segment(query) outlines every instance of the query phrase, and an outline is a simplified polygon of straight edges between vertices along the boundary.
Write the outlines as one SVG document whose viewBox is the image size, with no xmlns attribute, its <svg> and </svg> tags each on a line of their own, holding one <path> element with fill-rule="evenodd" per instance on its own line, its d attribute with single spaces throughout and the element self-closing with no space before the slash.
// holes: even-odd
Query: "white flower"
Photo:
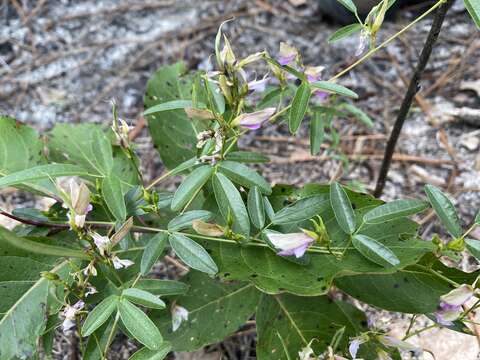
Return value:
<svg viewBox="0 0 480 360">
<path fill-rule="evenodd" d="M 97 271 L 95 267 L 93 262 L 90 262 L 82 271 L 85 276 L 91 275 L 93 276 L 97 276 Z"/>
<path fill-rule="evenodd" d="M 180 326 L 183 321 L 187 321 L 189 313 L 188 310 L 183 307 L 176 305 L 172 308 L 172 331 L 175 332 Z"/>
<path fill-rule="evenodd" d="M 295 255 L 296 259 L 302 257 L 305 253 L 307 249 L 315 240 L 315 239 L 303 232 L 298 233 L 281 234 L 277 233 L 268 233 L 267 236 L 272 245 L 280 251 L 276 255 L 285 256 L 290 256 Z"/>
<path fill-rule="evenodd" d="M 91 235 L 97 248 L 102 256 L 106 255 L 105 254 L 105 252 L 110 246 L 111 242 L 108 236 L 103 236 L 95 232 L 92 232 Z"/>
<path fill-rule="evenodd" d="M 59 182 L 59 187 L 63 195 L 64 204 L 62 206 L 70 210 L 67 216 L 72 227 L 84 228 L 86 216 L 92 209 L 92 205 L 89 203 L 90 199 L 90 192 L 87 186 L 82 182 L 78 183 L 74 177 L 70 177 L 66 186 L 64 182 Z"/>
<path fill-rule="evenodd" d="M 62 324 L 62 328 L 63 332 L 66 332 L 72 329 L 76 324 L 75 319 L 76 315 L 80 310 L 84 308 L 85 304 L 84 302 L 80 300 L 72 306 L 68 305 L 65 308 L 62 314 L 65 318 Z"/>
<path fill-rule="evenodd" d="M 113 256 L 112 259 L 113 265 L 115 269 L 127 268 L 132 265 L 134 264 L 134 262 L 130 260 L 126 259 L 120 259 L 116 256 Z"/>
<path fill-rule="evenodd" d="M 98 293 L 97 289 L 91 285 L 90 285 L 86 287 L 85 297 L 89 297 L 87 296 L 92 295 Z"/>
</svg>

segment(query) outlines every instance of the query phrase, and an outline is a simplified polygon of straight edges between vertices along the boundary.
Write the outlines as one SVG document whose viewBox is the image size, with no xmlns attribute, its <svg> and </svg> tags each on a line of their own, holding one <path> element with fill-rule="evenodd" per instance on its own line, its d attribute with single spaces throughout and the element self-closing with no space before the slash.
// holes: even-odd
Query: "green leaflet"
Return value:
<svg viewBox="0 0 480 360">
<path fill-rule="evenodd" d="M 362 30 L 362 25 L 357 23 L 353 24 L 351 24 L 343 27 L 334 32 L 328 39 L 328 43 L 332 43 L 347 37 Z"/>
<path fill-rule="evenodd" d="M 143 252 L 140 267 L 140 271 L 142 275 L 147 275 L 162 253 L 166 245 L 168 236 L 166 233 L 158 233 L 149 240 Z"/>
<path fill-rule="evenodd" d="M 290 110 L 289 115 L 289 128 L 291 133 L 294 134 L 296 133 L 304 117 L 307 110 L 309 100 L 311 95 L 311 91 L 309 83 L 304 80 L 298 88 L 292 101 Z"/>
<path fill-rule="evenodd" d="M 151 107 L 144 111 L 144 116 L 153 114 L 165 111 L 189 108 L 193 107 L 193 104 L 191 100 L 171 100 L 173 101 L 168 101 Z"/>
<path fill-rule="evenodd" d="M 345 191 L 340 184 L 336 182 L 332 182 L 330 186 L 330 202 L 335 215 L 336 220 L 342 229 L 344 231 L 348 234 L 353 234 L 356 228 L 356 221 L 354 212 L 352 206 L 348 197 Z"/>
<path fill-rule="evenodd" d="M 192 272 L 182 279 L 190 288 L 188 293 L 175 299 L 176 303 L 188 310 L 189 314 L 188 320 L 182 323 L 179 329 L 172 333 L 172 324 L 171 315 L 166 312 L 153 312 L 152 317 L 153 321 L 158 325 L 167 340 L 171 342 L 174 351 L 192 351 L 206 345 L 220 341 L 234 332 L 250 318 L 256 309 L 261 294 L 251 283 L 224 283 L 197 272 Z"/>
<path fill-rule="evenodd" d="M 246 208 L 242 198 L 239 192 L 230 180 L 224 175 L 220 173 L 216 173 L 212 182 L 216 200 L 221 213 L 224 219 L 227 220 L 231 217 L 233 218 L 233 230 L 236 232 L 248 237 L 250 233 L 250 222 Z"/>
<path fill-rule="evenodd" d="M 470 253 L 473 256 L 478 260 L 480 260 L 480 240 L 472 239 L 468 238 L 464 240 L 467 249 Z"/>
<path fill-rule="evenodd" d="M 469 13 L 471 17 L 474 21 L 478 29 L 479 28 L 480 30 L 480 2 L 477 0 L 464 0 L 464 2 L 465 6 Z"/>
<path fill-rule="evenodd" d="M 319 153 L 322 144 L 324 139 L 324 134 L 325 122 L 324 118 L 326 114 L 316 111 L 313 116 L 310 122 L 310 151 L 313 156 Z"/>
<path fill-rule="evenodd" d="M 129 359 L 130 360 L 163 360 L 168 354 L 171 350 L 171 344 L 168 342 L 164 341 L 159 347 L 159 349 L 155 350 L 151 350 L 145 347 L 139 350 L 132 355 Z"/>
<path fill-rule="evenodd" d="M 286 294 L 273 296 L 263 295 L 256 314 L 258 339 L 256 352 L 259 360 L 268 360 L 272 359 L 271 353 L 277 354 L 274 358 L 280 360 L 294 359 L 298 359 L 298 353 L 311 342 L 311 346 L 317 355 L 326 350 L 330 340 L 339 329 L 345 326 L 345 332 L 339 344 L 339 351 L 347 351 L 348 339 L 357 333 L 368 329 L 365 314 L 348 303 L 332 300 L 325 296 L 319 297 L 299 297 Z M 288 350 L 288 355 L 284 353 L 284 348 Z"/>
<path fill-rule="evenodd" d="M 141 289 L 151 292 L 153 294 L 162 296 L 175 295 L 182 295 L 188 291 L 188 285 L 182 282 L 171 280 L 147 279 L 142 279 L 137 282 L 135 287 Z"/>
<path fill-rule="evenodd" d="M 45 278 L 39 278 L 37 273 L 37 280 L 29 282 L 22 281 L 24 286 L 21 292 L 12 293 L 18 286 L 14 280 L 10 282 L 16 286 L 13 288 L 2 289 L 0 292 L 1 298 L 1 303 L 5 303 L 6 301 L 13 300 L 5 309 L 1 306 L 3 314 L 0 320 L 0 346 L 1 358 L 6 360 L 10 359 L 27 358 L 31 358 L 36 351 L 38 338 L 44 332 L 49 306 L 48 301 L 50 288 L 54 285 Z M 68 262 L 64 261 L 49 271 L 63 277 L 69 271 L 68 266 Z M 4 250 L 3 243 L 0 247 Z"/>
<path fill-rule="evenodd" d="M 134 303 L 148 308 L 159 309 L 165 309 L 165 303 L 160 299 L 156 296 L 147 291 L 136 288 L 125 289 L 122 293 L 122 296 Z"/>
<path fill-rule="evenodd" d="M 251 188 L 257 186 L 264 194 L 269 195 L 272 190 L 270 184 L 260 175 L 255 171 L 244 165 L 243 164 L 231 161 L 222 161 L 219 165 L 219 171 L 225 175 L 231 180 L 236 183 L 247 188 Z"/>
<path fill-rule="evenodd" d="M 40 165 L 16 172 L 10 174 L 0 178 L 0 187 L 3 187 L 17 185 L 43 179 L 55 178 L 63 176 L 72 176 L 76 175 L 81 176 L 88 176 L 87 171 L 80 167 L 75 165 L 63 164 L 47 164 L 45 165 Z"/>
<path fill-rule="evenodd" d="M 215 275 L 218 271 L 217 266 L 208 253 L 203 247 L 184 235 L 174 233 L 169 236 L 169 242 L 175 253 L 185 264 L 192 268 L 211 275 Z"/>
<path fill-rule="evenodd" d="M 356 13 L 357 11 L 357 9 L 355 3 L 351 0 L 336 0 L 340 3 L 346 8 L 353 13 Z"/>
<path fill-rule="evenodd" d="M 338 84 L 326 81 L 318 81 L 316 82 L 310 83 L 310 86 L 314 89 L 319 89 L 323 91 L 348 97 L 356 99 L 359 98 L 357 94 L 351 90 L 343 86 L 339 85 Z"/>
<path fill-rule="evenodd" d="M 367 223 L 377 224 L 394 219 L 398 218 L 412 215 L 422 211 L 428 208 L 429 204 L 424 201 L 412 199 L 402 199 L 389 202 L 374 209 L 365 214 L 363 220 Z"/>
<path fill-rule="evenodd" d="M 93 132 L 93 138 L 91 144 L 91 151 L 94 156 L 95 160 L 103 174 L 108 175 L 112 171 L 114 163 L 113 160 L 112 148 L 110 140 L 106 137 L 104 133 L 98 129 Z"/>
<path fill-rule="evenodd" d="M 229 152 L 226 156 L 226 160 L 232 161 L 234 162 L 255 163 L 266 163 L 270 161 L 269 157 L 259 153 L 247 151 L 231 151 L 233 152 Z"/>
<path fill-rule="evenodd" d="M 327 196 L 323 195 L 317 195 L 298 200 L 298 201 L 291 205 L 286 207 L 279 211 L 273 216 L 272 223 L 277 224 L 286 224 L 295 223 L 312 218 L 327 207 L 329 206 L 329 200 Z"/>
<path fill-rule="evenodd" d="M 151 350 L 159 350 L 163 341 L 161 333 L 155 325 L 145 313 L 126 299 L 121 299 L 118 305 L 118 311 L 123 324 L 132 336 L 138 341 L 147 347 Z"/>
<path fill-rule="evenodd" d="M 95 307 L 88 315 L 82 327 L 82 336 L 86 337 L 91 335 L 95 331 L 106 322 L 111 315 L 116 309 L 119 303 L 120 299 L 117 295 L 111 295 L 95 306 Z"/>
<path fill-rule="evenodd" d="M 191 210 L 193 211 L 188 211 L 182 214 L 175 217 L 168 223 L 167 227 L 169 231 L 177 231 L 182 230 L 187 228 L 191 228 L 193 220 L 200 220 L 207 221 L 211 219 L 213 215 L 210 211 L 202 210 Z"/>
<path fill-rule="evenodd" d="M 367 127 L 372 128 L 374 124 L 373 125 L 373 120 L 363 111 L 359 108 L 352 104 L 348 103 L 344 103 L 339 106 L 339 109 L 348 111 L 350 113 Z"/>
<path fill-rule="evenodd" d="M 247 204 L 249 214 L 252 222 L 254 226 L 258 229 L 262 229 L 265 223 L 265 217 L 264 202 L 261 193 L 257 187 L 253 187 L 248 193 Z"/>
<path fill-rule="evenodd" d="M 450 234 L 454 237 L 457 238 L 461 236 L 463 232 L 461 227 L 459 218 L 454 206 L 450 200 L 441 190 L 436 187 L 432 185 L 425 185 L 425 191 L 429 201 L 442 223 Z"/>
<path fill-rule="evenodd" d="M 52 245 L 26 239 L 18 236 L 14 233 L 0 227 L 0 247 L 3 247 L 2 243 L 7 243 L 19 249 L 21 249 L 30 253 L 47 255 L 61 257 L 68 257 L 84 259 L 90 259 L 83 251 L 69 248 Z"/>
<path fill-rule="evenodd" d="M 396 255 L 389 248 L 385 246 L 381 243 L 376 240 L 365 235 L 357 234 L 352 238 L 352 243 L 357 250 L 368 259 L 373 262 L 382 266 L 386 267 L 399 265 L 400 261 Z"/>
<path fill-rule="evenodd" d="M 201 189 L 211 176 L 213 172 L 213 167 L 206 165 L 204 165 L 197 168 L 190 174 L 186 177 L 177 189 L 173 197 L 171 205 L 171 209 L 174 211 L 179 211 L 192 200 Z"/>
<path fill-rule="evenodd" d="M 126 207 L 121 184 L 120 179 L 113 173 L 111 173 L 103 179 L 102 184 L 102 193 L 105 202 L 108 208 L 115 218 L 116 220 L 121 222 L 125 221 L 126 215 Z"/>
</svg>

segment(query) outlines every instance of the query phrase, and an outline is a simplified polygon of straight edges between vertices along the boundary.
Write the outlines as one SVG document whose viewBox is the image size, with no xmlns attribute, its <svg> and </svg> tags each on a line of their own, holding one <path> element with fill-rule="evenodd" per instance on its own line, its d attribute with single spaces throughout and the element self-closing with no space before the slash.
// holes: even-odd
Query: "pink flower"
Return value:
<svg viewBox="0 0 480 360">
<path fill-rule="evenodd" d="M 298 54 L 298 50 L 294 47 L 293 47 L 286 43 L 282 42 L 281 41 L 280 46 L 279 55 L 277 59 L 278 63 L 283 66 L 287 65 L 294 61 L 297 58 Z"/>
<path fill-rule="evenodd" d="M 300 233 L 281 234 L 275 233 L 268 233 L 267 236 L 272 245 L 280 251 L 276 255 L 285 256 L 290 256 L 294 255 L 297 259 L 298 258 L 302 257 L 305 253 L 307 249 L 315 240 L 314 238 L 301 231 Z"/>
<path fill-rule="evenodd" d="M 247 113 L 239 115 L 238 117 L 233 120 L 232 125 L 235 126 L 239 126 L 251 130 L 256 130 L 260 128 L 264 122 L 268 121 L 271 116 L 275 113 L 276 109 L 277 108 L 271 107 L 262 110 L 251 113 Z"/>
</svg>

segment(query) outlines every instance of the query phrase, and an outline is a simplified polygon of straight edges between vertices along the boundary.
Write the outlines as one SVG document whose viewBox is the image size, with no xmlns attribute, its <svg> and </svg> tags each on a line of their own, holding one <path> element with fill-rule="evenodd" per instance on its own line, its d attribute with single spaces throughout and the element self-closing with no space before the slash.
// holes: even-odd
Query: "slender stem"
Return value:
<svg viewBox="0 0 480 360">
<path fill-rule="evenodd" d="M 423 328 L 411 333 L 412 334 L 407 335 L 402 339 L 405 340 L 411 337 L 418 335 L 423 332 L 438 327 L 438 325 L 437 324 L 433 324 L 428 326 L 424 328 Z"/>
<path fill-rule="evenodd" d="M 415 322 L 417 314 L 413 314 L 412 318 L 410 320 L 409 325 L 405 334 L 404 340 L 405 338 L 405 337 L 409 336 L 411 330 Z"/>
<path fill-rule="evenodd" d="M 107 353 L 110 345 L 116 332 L 116 329 L 120 316 L 119 312 L 117 312 L 113 323 L 112 328 L 108 337 L 105 348 L 103 352 L 103 355 L 106 360 L 107 357 Z"/>
<path fill-rule="evenodd" d="M 387 39 L 379 45 L 371 49 L 363 56 L 354 63 L 338 73 L 336 75 L 329 79 L 330 82 L 337 79 L 344 75 L 354 68 L 362 63 L 370 57 L 377 51 L 384 47 L 401 35 L 412 27 L 417 23 L 427 16 L 447 0 L 440 0 L 435 4 L 428 10 L 406 26 L 398 32 L 393 35 Z"/>
<path fill-rule="evenodd" d="M 418 264 L 417 264 L 414 266 L 420 268 L 423 270 L 430 273 L 435 276 L 442 280 L 443 280 L 456 287 L 460 286 L 460 284 L 456 282 L 445 276 L 439 272 L 431 268 Z"/>
<path fill-rule="evenodd" d="M 402 102 L 397 118 L 388 140 L 379 175 L 373 195 L 377 198 L 382 194 L 396 145 L 414 98 L 420 88 L 420 80 L 428 62 L 434 45 L 437 40 L 447 12 L 454 0 L 444 0 L 438 2 L 428 11 L 423 15 L 427 14 L 437 7 L 439 8 L 435 16 L 430 30 L 420 56 L 415 70 L 413 74 L 407 91 Z"/>
<path fill-rule="evenodd" d="M 5 212 L 1 211 L 0 214 L 10 217 L 23 223 L 39 226 L 44 226 L 64 229 L 68 229 L 69 225 L 65 223 L 44 222 L 34 221 L 34 223 L 29 220 L 23 219 Z M 205 236 L 203 235 L 189 233 L 175 232 L 181 234 L 194 238 L 219 242 L 234 244 L 239 245 L 236 241 L 229 239 Z M 142 226 L 133 226 L 130 231 L 141 233 L 156 233 L 158 232 L 173 233 L 165 229 Z M 316 253 L 340 255 L 342 253 L 330 251 L 336 248 L 329 248 L 316 246 L 312 246 L 307 249 L 308 252 Z M 95 228 L 109 228 L 114 224 L 113 222 L 99 221 L 86 221 L 85 223 Z M 247 246 L 268 247 L 268 245 L 261 240 L 255 237 L 253 237 L 249 243 L 245 245 Z"/>
<path fill-rule="evenodd" d="M 272 123 L 275 122 L 275 121 L 278 117 L 282 115 L 286 112 L 291 108 L 291 104 L 289 105 L 288 105 L 281 110 L 279 111 L 271 117 L 269 121 Z"/>
<path fill-rule="evenodd" d="M 172 174 L 173 171 L 171 170 L 163 174 L 157 178 L 152 181 L 145 189 L 148 190 L 150 189 L 158 183 L 160 182 Z"/>
</svg>

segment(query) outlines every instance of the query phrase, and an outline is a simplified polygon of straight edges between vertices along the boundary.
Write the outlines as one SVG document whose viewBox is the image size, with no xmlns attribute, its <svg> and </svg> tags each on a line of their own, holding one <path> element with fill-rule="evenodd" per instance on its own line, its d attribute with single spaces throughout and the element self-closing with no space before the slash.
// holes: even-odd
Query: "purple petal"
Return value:
<svg viewBox="0 0 480 360">
<path fill-rule="evenodd" d="M 321 90 L 316 90 L 314 93 L 315 98 L 322 102 L 326 100 L 327 99 L 329 95 L 328 93 Z"/>
<path fill-rule="evenodd" d="M 456 311 L 461 310 L 461 306 L 457 305 L 453 305 L 443 301 L 441 301 L 439 305 L 440 310 L 443 311 Z"/>
<path fill-rule="evenodd" d="M 350 342 L 349 348 L 349 352 L 353 359 L 355 359 L 361 343 L 360 340 L 356 339 L 354 339 L 354 340 Z"/>
<path fill-rule="evenodd" d="M 294 255 L 298 258 L 302 257 L 305 253 L 307 249 L 310 244 L 311 243 L 307 243 L 303 245 L 294 249 L 293 248 Z"/>
<path fill-rule="evenodd" d="M 256 130 L 260 128 L 261 126 L 261 124 L 259 123 L 257 124 L 241 124 L 241 127 L 246 128 L 252 130 Z"/>
<path fill-rule="evenodd" d="M 288 250 L 283 250 L 277 253 L 277 255 L 282 256 L 290 256 L 294 255 L 294 249 L 286 249 Z"/>
<path fill-rule="evenodd" d="M 283 56 L 278 58 L 277 60 L 279 64 L 283 66 L 287 65 L 292 62 L 295 58 L 296 54 L 291 54 L 293 55 Z"/>
<path fill-rule="evenodd" d="M 248 83 L 248 87 L 250 89 L 248 90 L 261 92 L 265 91 L 268 80 L 268 78 L 264 78 L 260 80 L 255 80 Z"/>
</svg>

